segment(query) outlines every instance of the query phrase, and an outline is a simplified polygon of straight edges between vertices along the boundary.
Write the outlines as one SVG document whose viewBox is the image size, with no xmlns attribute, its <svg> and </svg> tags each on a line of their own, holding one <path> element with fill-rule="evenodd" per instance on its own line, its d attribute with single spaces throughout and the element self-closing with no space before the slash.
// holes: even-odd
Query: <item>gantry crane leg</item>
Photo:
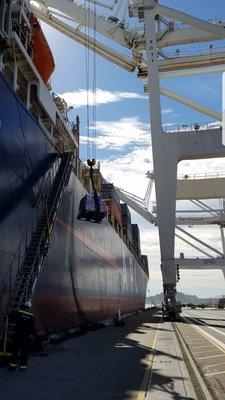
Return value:
<svg viewBox="0 0 225 400">
<path fill-rule="evenodd" d="M 165 134 L 162 128 L 162 122 L 160 98 L 160 92 L 158 68 L 157 49 L 156 38 L 154 2 L 146 1 L 144 10 L 145 18 L 145 33 L 148 71 L 148 84 L 150 111 L 153 160 L 154 164 L 157 210 L 160 242 L 162 269 L 162 274 L 165 300 L 167 304 L 169 299 L 174 303 L 176 291 L 176 268 L 174 258 L 175 215 L 176 199 L 177 163 L 176 155 L 173 157 L 168 147 L 169 143 L 165 138 Z"/>
</svg>

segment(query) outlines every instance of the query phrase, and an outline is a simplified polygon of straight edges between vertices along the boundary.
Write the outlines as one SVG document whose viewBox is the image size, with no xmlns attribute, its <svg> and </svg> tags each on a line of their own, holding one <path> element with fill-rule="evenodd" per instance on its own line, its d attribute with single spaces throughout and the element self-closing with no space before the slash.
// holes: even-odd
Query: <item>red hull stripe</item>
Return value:
<svg viewBox="0 0 225 400">
<path fill-rule="evenodd" d="M 96 254 L 102 258 L 113 267 L 117 267 L 117 259 L 109 254 L 108 252 L 89 238 L 83 234 L 84 233 L 80 231 L 67 224 L 63 221 L 57 218 L 57 222 L 66 230 L 71 233 L 71 234 L 82 242 L 84 243 L 84 245 Z"/>
</svg>

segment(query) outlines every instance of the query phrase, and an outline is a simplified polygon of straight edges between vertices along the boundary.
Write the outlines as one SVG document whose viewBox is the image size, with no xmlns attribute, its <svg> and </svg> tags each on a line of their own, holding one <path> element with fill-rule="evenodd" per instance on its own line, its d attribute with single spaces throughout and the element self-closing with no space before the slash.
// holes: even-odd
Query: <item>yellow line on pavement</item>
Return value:
<svg viewBox="0 0 225 400">
<path fill-rule="evenodd" d="M 224 374 L 225 374 L 225 371 L 218 371 L 220 372 L 207 373 L 203 374 L 208 377 L 215 375 Z"/>
<path fill-rule="evenodd" d="M 195 344 L 201 342 L 201 343 L 203 342 L 199 339 L 194 339 L 196 340 L 190 340 L 186 343 L 191 344 Z"/>
<path fill-rule="evenodd" d="M 194 346 L 190 347 L 193 349 L 198 348 L 196 349 L 206 347 L 208 348 L 209 347 L 214 347 L 214 344 L 210 345 L 206 345 L 198 346 Z M 211 350 L 210 349 L 210 351 L 211 351 Z"/>
<path fill-rule="evenodd" d="M 224 363 L 220 363 L 214 364 L 204 365 L 204 368 L 209 368 L 218 366 L 225 365 L 225 361 Z"/>
<path fill-rule="evenodd" d="M 219 350 L 217 349 L 213 348 L 210 350 L 204 350 L 206 351 L 202 350 L 199 351 L 195 350 L 194 352 L 196 356 L 197 356 L 203 353 L 204 351 L 204 354 L 209 354 L 207 353 L 211 354 L 210 353 L 212 354 L 214 352 L 215 354 L 215 351 Z"/>
<path fill-rule="evenodd" d="M 198 322 L 197 320 L 192 317 L 190 317 L 189 321 L 187 318 L 183 317 L 183 319 L 189 322 L 190 326 L 192 326 L 193 329 L 198 332 L 206 339 L 210 341 L 215 347 L 221 351 L 223 351 L 223 352 L 225 356 L 225 344 L 217 339 L 207 332 L 205 331 L 201 328 L 197 326 L 192 322 L 191 323 L 190 319 L 194 320 Z"/>
<path fill-rule="evenodd" d="M 136 400 L 144 400 L 146 396 L 146 393 L 148 386 L 150 375 L 152 368 L 153 361 L 154 355 L 156 348 L 157 341 L 159 332 L 159 327 L 161 323 L 161 319 L 160 321 L 157 328 L 157 332 L 150 352 L 147 358 L 147 364 L 144 375 L 142 383 Z"/>
<path fill-rule="evenodd" d="M 225 354 L 219 354 L 217 355 L 208 356 L 202 357 L 198 357 L 194 358 L 200 360 L 201 359 L 205 359 L 219 357 L 223 356 L 224 358 Z"/>
</svg>

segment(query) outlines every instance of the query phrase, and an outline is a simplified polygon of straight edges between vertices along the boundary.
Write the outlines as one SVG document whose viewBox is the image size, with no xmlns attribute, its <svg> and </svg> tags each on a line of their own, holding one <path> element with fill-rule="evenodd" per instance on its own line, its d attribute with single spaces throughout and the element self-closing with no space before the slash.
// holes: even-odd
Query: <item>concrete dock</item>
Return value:
<svg viewBox="0 0 225 400">
<path fill-rule="evenodd" d="M 24 373 L 18 370 L 10 372 L 3 368 L 0 369 L 0 391 L 1 399 L 10 400 L 30 399 L 35 400 L 76 400 L 89 400 L 90 398 L 98 400 L 110 400 L 179 399 L 196 399 L 182 355 L 170 323 L 161 323 L 161 312 L 157 310 L 149 310 L 128 318 L 124 327 L 111 327 L 90 332 L 85 335 L 68 340 L 58 345 L 46 357 L 34 356 L 30 357 L 28 370 Z"/>
</svg>

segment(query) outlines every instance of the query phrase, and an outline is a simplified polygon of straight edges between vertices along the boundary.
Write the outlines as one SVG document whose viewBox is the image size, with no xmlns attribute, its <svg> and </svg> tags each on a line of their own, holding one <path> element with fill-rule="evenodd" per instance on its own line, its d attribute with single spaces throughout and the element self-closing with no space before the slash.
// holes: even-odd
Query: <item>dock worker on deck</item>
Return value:
<svg viewBox="0 0 225 400">
<path fill-rule="evenodd" d="M 20 309 L 11 311 L 8 316 L 10 321 L 15 322 L 15 333 L 13 334 L 12 353 L 12 357 L 8 366 L 9 370 L 15 370 L 17 367 L 19 362 L 20 369 L 23 371 L 27 369 L 28 357 L 29 346 L 31 337 L 36 335 L 34 316 L 31 312 L 31 305 L 32 307 L 31 301 L 27 301 L 22 304 Z"/>
</svg>

